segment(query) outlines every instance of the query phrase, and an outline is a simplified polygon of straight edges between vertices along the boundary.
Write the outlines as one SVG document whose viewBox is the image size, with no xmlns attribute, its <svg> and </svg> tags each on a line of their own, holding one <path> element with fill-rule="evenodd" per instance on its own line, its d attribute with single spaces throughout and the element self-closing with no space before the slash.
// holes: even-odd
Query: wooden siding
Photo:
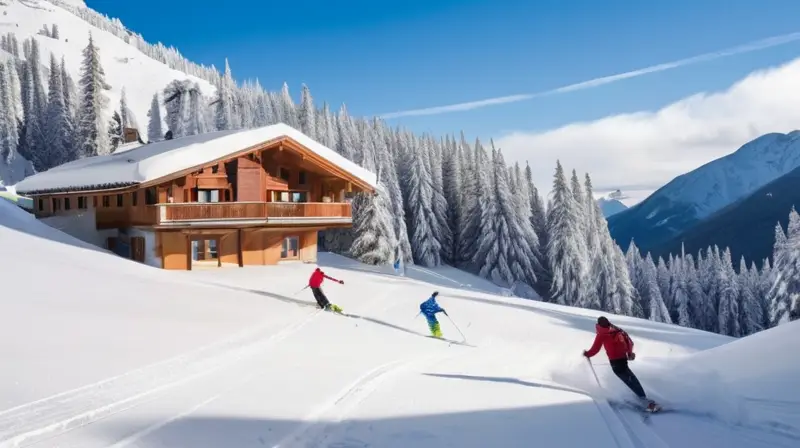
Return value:
<svg viewBox="0 0 800 448">
<path fill-rule="evenodd" d="M 239 265 L 239 253 L 238 232 L 232 232 L 221 236 L 219 246 L 219 255 L 221 263 L 234 264 Z"/>
<path fill-rule="evenodd" d="M 171 231 L 169 232 L 159 232 L 162 260 L 162 266 L 164 269 L 183 270 L 187 270 L 191 269 L 191 251 L 189 243 L 189 238 L 184 233 Z"/>
</svg>

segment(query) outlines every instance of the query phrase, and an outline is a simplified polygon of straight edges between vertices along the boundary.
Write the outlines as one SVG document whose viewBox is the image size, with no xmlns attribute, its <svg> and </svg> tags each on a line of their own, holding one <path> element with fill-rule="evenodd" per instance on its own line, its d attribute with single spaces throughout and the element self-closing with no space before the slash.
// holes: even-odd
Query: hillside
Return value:
<svg viewBox="0 0 800 448">
<path fill-rule="evenodd" d="M 792 207 L 800 208 L 800 167 L 772 182 L 745 198 L 734 203 L 667 241 L 657 245 L 651 249 L 654 254 L 666 256 L 670 253 L 680 253 L 682 243 L 687 252 L 694 253 L 709 246 L 730 247 L 733 259 L 738 261 L 742 255 L 748 262 L 755 261 L 758 265 L 764 259 L 772 256 L 775 224 L 779 222 L 786 229 L 789 213 Z"/>
<path fill-rule="evenodd" d="M 632 238 L 642 251 L 646 252 L 693 226 L 714 213 L 752 193 L 763 186 L 800 166 L 800 130 L 787 134 L 773 133 L 762 136 L 744 145 L 733 153 L 709 163 L 676 178 L 639 204 L 609 218 L 609 228 L 612 237 L 626 250 Z"/>
<path fill-rule="evenodd" d="M 489 283 L 448 268 L 410 269 L 406 278 L 389 274 L 391 267 L 370 267 L 336 256 L 320 253 L 320 263 L 329 275 L 346 280 L 344 285 L 325 284 L 327 294 L 353 316 L 336 316 L 315 310 L 307 291 L 299 292 L 313 267 L 303 264 L 181 272 L 160 271 L 119 258 L 46 226 L 9 203 L 0 200 L 0 244 L 15 257 L 0 257 L 0 270 L 8 280 L 0 300 L 0 355 L 5 360 L 0 383 L 0 446 L 162 447 L 173 446 L 211 447 L 320 446 L 442 447 L 529 446 L 535 440 L 552 447 L 677 447 L 690 446 L 793 447 L 800 436 L 800 392 L 791 386 L 799 373 L 797 360 L 786 353 L 796 353 L 800 324 L 792 323 L 728 345 L 729 337 L 626 317 L 613 318 L 635 339 L 638 356 L 633 367 L 652 396 L 677 410 L 642 422 L 640 413 L 613 404 L 627 396 L 601 354 L 593 363 L 604 389 L 599 389 L 580 352 L 591 344 L 597 312 L 493 295 Z M 425 338 L 425 323 L 416 315 L 419 305 L 435 288 L 453 321 L 442 315 L 442 329 L 453 342 Z M 741 359 L 759 360 L 742 370 Z"/>
<path fill-rule="evenodd" d="M 83 50 L 87 45 L 90 32 L 99 51 L 102 65 L 111 89 L 105 93 L 109 100 L 109 107 L 104 111 L 108 119 L 118 108 L 123 87 L 126 92 L 128 106 L 133 113 L 141 131 L 146 135 L 147 114 L 153 95 L 163 90 L 170 81 L 188 79 L 198 83 L 205 95 L 213 95 L 216 89 L 209 82 L 168 67 L 163 63 L 151 58 L 113 34 L 92 25 L 56 4 L 65 3 L 74 7 L 85 8 L 83 2 L 78 0 L 50 2 L 43 0 L 6 0 L 0 4 L 0 11 L 4 14 L 0 23 L 0 34 L 15 33 L 20 43 L 31 36 L 40 43 L 42 71 L 45 80 L 49 69 L 47 65 L 52 53 L 59 62 L 63 56 L 69 73 L 76 82 L 79 78 Z M 59 39 L 54 39 L 38 33 L 45 26 L 50 27 L 54 24 L 58 25 Z M 18 174 L 13 179 L 9 174 L 11 170 L 0 168 L 0 179 L 8 185 L 18 182 L 20 178 Z M 19 174 L 20 168 L 13 171 Z"/>
</svg>

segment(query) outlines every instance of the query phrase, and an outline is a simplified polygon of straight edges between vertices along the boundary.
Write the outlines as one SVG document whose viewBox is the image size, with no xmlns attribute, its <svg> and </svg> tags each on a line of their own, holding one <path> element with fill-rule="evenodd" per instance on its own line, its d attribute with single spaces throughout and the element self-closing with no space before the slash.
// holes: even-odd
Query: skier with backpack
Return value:
<svg viewBox="0 0 800 448">
<path fill-rule="evenodd" d="M 439 294 L 436 290 L 430 298 L 420 304 L 420 311 L 426 318 L 432 336 L 438 338 L 442 338 L 443 336 L 439 323 L 436 317 L 437 313 L 441 312 L 447 315 L 447 311 L 437 303 L 436 298 Z"/>
<path fill-rule="evenodd" d="M 320 307 L 325 310 L 333 311 L 338 313 L 342 313 L 342 308 L 335 304 L 331 304 L 321 289 L 322 284 L 326 278 L 332 281 L 338 282 L 340 284 L 344 284 L 343 280 L 338 280 L 325 274 L 318 266 L 309 279 L 308 285 L 311 289 L 315 299 Z"/>
<path fill-rule="evenodd" d="M 588 359 L 596 355 L 602 346 L 606 351 L 612 370 L 618 378 L 632 390 L 639 398 L 647 403 L 647 411 L 655 412 L 661 409 L 653 400 L 648 399 L 638 379 L 630 369 L 627 362 L 636 359 L 633 350 L 633 342 L 625 331 L 610 323 L 606 317 L 602 316 L 597 319 L 596 328 L 596 336 L 593 345 L 588 351 L 584 351 L 583 355 Z"/>
</svg>

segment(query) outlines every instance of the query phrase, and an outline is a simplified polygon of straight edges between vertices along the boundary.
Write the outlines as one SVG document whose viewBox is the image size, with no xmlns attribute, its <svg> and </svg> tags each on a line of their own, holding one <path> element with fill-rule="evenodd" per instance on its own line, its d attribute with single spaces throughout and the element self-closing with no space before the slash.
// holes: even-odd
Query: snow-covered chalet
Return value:
<svg viewBox="0 0 800 448">
<path fill-rule="evenodd" d="M 234 266 L 274 264 L 284 260 L 316 261 L 318 230 L 352 226 L 351 199 L 355 192 L 373 193 L 377 187 L 376 176 L 290 126 L 277 124 L 257 129 L 215 132 L 145 144 L 127 143 L 111 154 L 77 160 L 24 179 L 16 187 L 18 193 L 32 198 L 36 217 L 74 236 L 107 248 L 122 256 L 164 269 L 187 270 L 201 266 Z"/>
</svg>

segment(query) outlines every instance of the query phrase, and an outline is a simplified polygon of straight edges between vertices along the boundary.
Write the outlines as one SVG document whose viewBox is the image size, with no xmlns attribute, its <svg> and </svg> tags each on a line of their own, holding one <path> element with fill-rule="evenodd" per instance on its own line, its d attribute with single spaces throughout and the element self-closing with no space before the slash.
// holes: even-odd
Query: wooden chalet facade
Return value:
<svg viewBox="0 0 800 448">
<path fill-rule="evenodd" d="M 236 266 L 273 264 L 289 260 L 316 262 L 317 235 L 320 230 L 352 226 L 351 196 L 358 192 L 373 192 L 376 187 L 374 176 L 290 127 L 281 124 L 242 132 L 246 139 L 229 132 L 217 139 L 210 138 L 199 144 L 187 137 L 187 146 L 181 146 L 179 139 L 145 145 L 117 154 L 83 159 L 28 178 L 18 184 L 18 190 L 32 198 L 36 216 L 41 219 L 82 222 L 75 236 L 93 226 L 99 237 L 98 243 L 123 256 L 165 269 L 185 270 L 203 266 Z M 70 182 L 85 170 L 88 178 L 105 166 L 103 186 L 97 186 L 95 181 Z M 159 175 L 133 182 L 129 179 L 155 167 Z M 136 164 L 135 169 L 126 171 L 117 182 L 110 178 L 118 167 L 128 170 L 125 164 Z M 180 162 L 185 153 L 195 161 L 207 158 L 203 163 Z M 92 164 L 91 159 L 107 158 Z"/>
</svg>

